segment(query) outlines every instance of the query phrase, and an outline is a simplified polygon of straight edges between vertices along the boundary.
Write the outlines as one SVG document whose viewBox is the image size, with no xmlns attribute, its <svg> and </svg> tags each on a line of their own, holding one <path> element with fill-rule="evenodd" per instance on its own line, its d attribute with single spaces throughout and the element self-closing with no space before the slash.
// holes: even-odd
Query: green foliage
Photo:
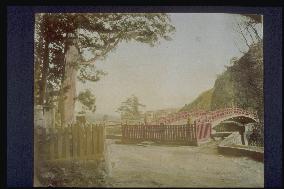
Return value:
<svg viewBox="0 0 284 189">
<path fill-rule="evenodd" d="M 88 90 L 88 89 L 84 91 L 79 93 L 78 97 L 77 98 L 77 99 L 83 106 L 87 108 L 87 110 L 92 111 L 90 112 L 95 112 L 96 108 L 95 103 L 96 99 L 94 95 L 92 94 L 90 90 Z M 84 111 L 81 111 L 81 113 L 84 113 Z"/>
<path fill-rule="evenodd" d="M 86 81 L 96 82 L 100 80 L 102 76 L 108 75 L 107 74 L 107 73 L 101 70 L 97 70 L 95 66 L 93 65 L 83 65 L 82 68 L 84 69 L 80 69 L 79 76 L 76 78 L 83 83 L 86 83 Z"/>
<path fill-rule="evenodd" d="M 209 110 L 213 110 L 221 108 L 229 107 L 233 105 L 247 109 L 256 110 L 261 121 L 263 121 L 264 104 L 263 100 L 263 62 L 262 41 L 257 44 L 252 44 L 248 52 L 243 55 L 240 59 L 232 59 L 231 63 L 223 73 L 217 77 L 213 89 L 204 92 L 196 98 L 193 102 L 189 104 L 184 106 L 180 111 L 191 111 L 196 109 Z"/>
<path fill-rule="evenodd" d="M 215 82 L 213 94 L 212 92 L 211 107 L 212 111 L 213 110 L 225 107 L 233 106 L 231 105 L 234 103 L 235 91 L 233 85 L 233 81 L 232 77 L 229 72 L 225 71 L 225 72 L 218 76 Z"/>
<path fill-rule="evenodd" d="M 145 105 L 141 104 L 138 99 L 139 98 L 134 95 L 132 95 L 132 96 L 126 99 L 126 101 L 122 102 L 120 107 L 116 111 L 121 113 L 121 117 L 122 119 L 131 120 L 138 120 L 140 119 L 142 114 L 140 110 L 139 112 L 139 107 L 145 107 Z"/>
<path fill-rule="evenodd" d="M 170 19 L 168 15 L 163 13 L 43 13 L 36 14 L 35 23 L 35 102 L 39 104 L 43 103 L 45 99 L 59 93 L 62 83 L 66 76 L 64 75 L 65 69 L 65 54 L 70 45 L 75 45 L 78 49 L 81 55 L 75 63 L 74 68 L 79 69 L 80 73 L 79 80 L 83 82 L 88 81 L 97 81 L 104 75 L 102 71 L 95 68 L 94 61 L 100 58 L 105 58 L 110 51 L 114 50 L 121 41 L 127 41 L 134 40 L 138 42 L 146 43 L 152 46 L 159 43 L 160 39 L 170 40 L 170 35 L 176 29 L 170 23 Z M 51 89 L 52 94 L 45 95 L 47 86 Z M 87 53 L 91 54 L 91 58 L 83 55 Z"/>
<path fill-rule="evenodd" d="M 84 187 L 88 186 L 88 187 L 92 186 L 103 187 L 105 186 L 105 175 L 107 174 L 107 170 L 106 165 L 103 161 L 99 160 L 94 160 L 86 162 L 85 160 L 84 162 L 77 160 L 68 160 L 64 161 L 50 161 L 42 162 L 39 166 L 37 176 L 41 184 L 45 187 Z"/>
<path fill-rule="evenodd" d="M 210 89 L 210 90 L 204 92 L 197 97 L 193 102 L 189 104 L 184 106 L 180 111 L 188 111 L 188 112 L 196 110 L 210 110 L 211 106 L 211 100 L 214 89 Z"/>
<path fill-rule="evenodd" d="M 262 42 L 255 45 L 252 45 L 248 52 L 243 56 L 232 66 L 228 68 L 228 71 L 232 76 L 234 83 L 233 83 L 236 93 L 235 91 L 236 98 L 235 102 L 240 106 L 246 108 L 251 108 L 257 111 L 260 118 L 263 119 L 264 106 L 263 87 L 263 55 Z"/>
<path fill-rule="evenodd" d="M 263 117 L 263 105 L 264 107 L 263 98 L 263 61 L 262 42 L 251 46 L 248 52 L 243 55 L 239 60 L 235 60 L 231 66 L 227 67 L 227 69 L 216 81 L 214 87 L 214 92 L 212 96 L 212 109 L 223 108 L 221 107 L 227 106 L 233 103 L 234 104 L 245 109 L 252 109 L 257 111 L 259 116 L 262 121 Z"/>
</svg>

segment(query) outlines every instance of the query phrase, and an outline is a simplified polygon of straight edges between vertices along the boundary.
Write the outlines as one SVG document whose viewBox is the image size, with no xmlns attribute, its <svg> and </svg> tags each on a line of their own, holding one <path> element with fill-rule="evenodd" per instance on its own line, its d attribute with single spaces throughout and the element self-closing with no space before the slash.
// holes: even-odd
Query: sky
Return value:
<svg viewBox="0 0 284 189">
<path fill-rule="evenodd" d="M 170 41 L 162 40 L 160 44 L 154 47 L 133 41 L 128 43 L 122 42 L 113 53 L 112 51 L 105 60 L 96 62 L 96 67 L 109 73 L 97 82 L 84 84 L 78 83 L 77 90 L 82 90 L 88 88 L 95 94 L 97 107 L 96 114 L 118 115 L 116 110 L 125 99 L 133 94 L 137 96 L 142 104 L 147 106 L 141 110 L 154 110 L 168 108 L 179 108 L 193 101 L 200 93 L 213 87 L 218 74 L 221 74 L 225 69 L 225 65 L 229 64 L 231 58 L 238 57 L 242 55 L 239 49 L 244 47 L 233 29 L 233 22 L 240 16 L 230 14 L 175 13 L 170 14 L 172 23 L 176 27 L 176 31 L 172 37 L 174 39 Z"/>
</svg>

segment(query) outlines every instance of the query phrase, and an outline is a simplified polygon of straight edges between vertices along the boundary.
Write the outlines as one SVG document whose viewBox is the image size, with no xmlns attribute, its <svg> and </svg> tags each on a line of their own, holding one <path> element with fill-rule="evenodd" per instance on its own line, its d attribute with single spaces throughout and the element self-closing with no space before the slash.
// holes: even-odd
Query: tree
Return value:
<svg viewBox="0 0 284 189">
<path fill-rule="evenodd" d="M 36 15 L 35 34 L 35 102 L 42 105 L 57 102 L 61 105 L 62 122 L 65 123 L 64 113 L 67 107 L 63 108 L 66 101 L 72 102 L 74 95 L 66 95 L 66 93 L 74 93 L 75 89 L 74 82 L 77 71 L 79 71 L 78 79 L 83 82 L 88 81 L 97 82 L 104 74 L 103 70 L 98 70 L 95 66 L 95 60 L 106 57 L 109 52 L 115 49 L 120 42 L 125 41 L 127 42 L 133 40 L 139 42 L 146 43 L 152 46 L 160 42 L 160 39 L 170 40 L 170 34 L 176 29 L 170 23 L 170 19 L 168 15 L 163 13 L 133 13 L 129 14 L 125 13 L 45 13 Z M 78 56 L 73 59 L 68 58 L 72 54 Z M 66 82 L 69 78 L 70 82 Z"/>
<path fill-rule="evenodd" d="M 235 97 L 235 102 L 241 106 L 245 108 L 249 107 L 257 111 L 259 117 L 262 122 L 265 115 L 263 115 L 264 111 L 263 86 L 263 59 L 262 42 L 251 47 L 248 52 L 237 61 L 236 61 L 234 65 L 228 68 L 228 71 L 232 77 L 235 94 L 236 98 Z"/>
<path fill-rule="evenodd" d="M 262 26 L 263 18 L 261 15 L 253 14 L 241 14 L 241 15 L 247 19 L 244 21 L 244 25 L 245 25 L 247 31 L 249 32 L 249 29 L 251 29 L 257 39 L 257 42 L 261 41 L 262 39 L 257 30 L 256 27 L 257 24 L 261 24 Z"/>
<path fill-rule="evenodd" d="M 244 107 L 251 107 L 257 111 L 261 121 L 263 121 L 263 105 L 264 107 L 263 100 L 263 41 L 262 36 L 259 31 L 262 30 L 263 24 L 263 19 L 262 15 L 250 14 L 241 14 L 241 19 L 236 23 L 238 27 L 237 31 L 242 35 L 242 39 L 244 40 L 248 50 L 239 60 L 234 60 L 234 65 L 229 67 L 228 71 L 233 79 L 233 83 L 235 90 L 236 99 L 236 103 Z"/>
<path fill-rule="evenodd" d="M 251 14 L 241 14 L 241 17 L 237 20 L 235 22 L 235 28 L 234 28 L 237 33 L 240 34 L 241 38 L 239 39 L 242 39 L 248 50 L 249 49 L 251 45 L 252 46 L 262 41 L 262 36 L 259 32 L 258 29 L 261 29 L 262 31 L 262 17 L 261 15 Z M 243 53 L 246 51 L 239 50 Z"/>
<path fill-rule="evenodd" d="M 139 111 L 139 107 L 145 107 L 145 105 L 141 104 L 138 99 L 135 95 L 132 95 L 132 96 L 126 99 L 127 100 L 122 102 L 120 107 L 117 110 L 117 112 L 121 113 L 121 119 L 124 120 L 140 120 L 143 112 Z"/>
<path fill-rule="evenodd" d="M 241 107 L 245 109 L 251 109 L 256 110 L 261 121 L 263 121 L 264 106 L 263 91 L 263 59 L 262 44 L 261 42 L 252 46 L 251 46 L 248 52 L 238 59 L 234 59 L 231 65 L 227 67 L 226 71 L 217 78 L 215 82 L 213 96 L 212 94 L 211 107 L 213 109 L 222 108 L 234 104 Z"/>
<path fill-rule="evenodd" d="M 94 95 L 92 94 L 90 90 L 86 89 L 85 91 L 79 93 L 78 97 L 75 99 L 78 100 L 83 106 L 83 111 L 80 113 L 86 113 L 86 111 L 94 112 L 96 111 L 96 107 L 95 103 L 96 99 Z"/>
</svg>

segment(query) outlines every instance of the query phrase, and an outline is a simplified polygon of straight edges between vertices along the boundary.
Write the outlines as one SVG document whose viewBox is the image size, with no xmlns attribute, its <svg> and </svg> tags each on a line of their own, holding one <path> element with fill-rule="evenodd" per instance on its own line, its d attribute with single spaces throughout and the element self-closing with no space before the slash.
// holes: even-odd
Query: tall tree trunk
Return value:
<svg viewBox="0 0 284 189">
<path fill-rule="evenodd" d="M 47 78 L 48 74 L 49 60 L 49 41 L 45 41 L 44 49 L 43 62 L 42 75 L 40 84 L 39 89 L 39 101 L 40 105 L 44 105 L 44 101 L 46 96 L 46 92 Z"/>
<path fill-rule="evenodd" d="M 67 45 L 66 49 L 65 58 L 65 63 L 64 80 L 62 85 L 60 105 L 61 121 L 61 125 L 64 126 L 69 123 L 73 122 L 75 118 L 75 108 L 76 88 L 76 83 L 77 71 L 74 65 L 78 65 L 79 53 L 78 49 L 74 44 Z M 67 89 L 67 91 L 64 90 Z"/>
</svg>

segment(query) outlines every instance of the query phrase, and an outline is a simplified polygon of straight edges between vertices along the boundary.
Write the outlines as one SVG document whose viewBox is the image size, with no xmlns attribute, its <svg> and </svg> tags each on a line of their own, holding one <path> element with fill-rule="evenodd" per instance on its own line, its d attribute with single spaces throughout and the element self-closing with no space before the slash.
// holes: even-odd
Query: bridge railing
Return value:
<svg viewBox="0 0 284 189">
<path fill-rule="evenodd" d="M 203 110 L 188 112 L 181 112 L 174 114 L 171 115 L 167 117 L 163 117 L 154 122 L 150 123 L 153 124 L 162 124 L 160 123 L 166 124 L 170 124 L 177 121 L 181 120 L 186 119 L 189 117 L 194 118 L 197 120 L 202 120 L 205 122 L 210 122 L 225 116 L 234 115 L 244 115 L 251 118 L 255 120 L 258 120 L 257 113 L 252 111 L 245 110 L 241 108 L 235 107 L 228 107 L 230 108 L 226 108 L 213 111 L 201 111 Z"/>
</svg>

